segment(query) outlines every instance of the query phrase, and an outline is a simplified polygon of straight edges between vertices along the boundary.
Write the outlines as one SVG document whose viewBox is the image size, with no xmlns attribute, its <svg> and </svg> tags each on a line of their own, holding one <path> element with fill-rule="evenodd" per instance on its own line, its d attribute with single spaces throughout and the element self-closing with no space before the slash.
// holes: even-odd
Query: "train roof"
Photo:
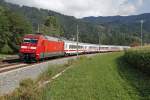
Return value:
<svg viewBox="0 0 150 100">
<path fill-rule="evenodd" d="M 41 36 L 50 41 L 64 41 L 66 43 L 74 44 L 78 43 L 75 41 L 71 41 L 61 38 L 62 39 L 59 38 L 46 35 L 40 34 L 42 33 L 38 33 L 36 34 L 29 34 L 25 35 L 25 38 L 36 38 L 34 37 L 39 38 Z M 131 46 L 126 46 L 112 45 L 101 45 L 99 46 L 105 47 L 109 47 L 107 46 L 112 47 L 123 47 L 128 48 Z M 80 45 L 87 45 L 98 46 L 100 45 L 98 44 L 85 43 L 79 42 Z"/>
<path fill-rule="evenodd" d="M 41 34 L 37 33 L 39 34 L 28 34 L 23 37 L 26 38 L 38 38 L 42 37 L 50 41 L 61 41 L 59 38 L 53 37 L 46 35 Z"/>
<path fill-rule="evenodd" d="M 50 41 L 61 41 L 61 39 L 55 37 L 47 36 L 45 34 L 44 38 Z"/>
<path fill-rule="evenodd" d="M 105 47 L 109 47 L 107 46 L 112 47 L 128 47 L 130 46 L 125 46 L 113 45 L 101 45 L 99 46 Z M 80 45 L 87 45 L 98 46 L 100 45 L 98 44 L 85 43 L 79 42 Z M 78 42 L 74 41 L 70 41 L 66 40 L 63 42 L 71 44 L 76 44 Z"/>
<path fill-rule="evenodd" d="M 26 38 L 39 38 L 41 35 L 27 34 L 23 37 Z"/>
</svg>

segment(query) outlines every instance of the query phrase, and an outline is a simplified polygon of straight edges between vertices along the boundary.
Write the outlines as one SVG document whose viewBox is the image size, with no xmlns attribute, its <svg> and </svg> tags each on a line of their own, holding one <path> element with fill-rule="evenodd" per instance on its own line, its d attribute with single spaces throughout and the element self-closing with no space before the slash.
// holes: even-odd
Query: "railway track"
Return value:
<svg viewBox="0 0 150 100">
<path fill-rule="evenodd" d="M 22 63 L 17 59 L 13 60 L 15 59 L 12 60 L 8 59 L 10 60 L 5 60 L 1 62 L 0 63 L 0 73 L 1 73 L 13 70 L 20 68 L 27 67 L 28 66 L 37 64 L 46 62 L 54 60 L 59 59 L 65 58 L 65 57 L 55 57 L 57 58 L 52 58 L 46 59 L 42 61 L 41 61 L 34 63 L 36 62 L 28 63 Z M 66 58 L 70 57 L 71 57 L 73 56 L 69 56 L 67 57 Z"/>
<path fill-rule="evenodd" d="M 37 64 L 46 62 L 58 59 L 66 58 L 70 58 L 74 56 L 77 56 L 75 55 L 71 55 L 73 56 L 59 57 L 54 57 L 47 59 L 44 60 L 36 63 L 35 62 L 33 63 L 22 63 L 18 60 L 20 59 L 14 58 L 16 59 L 12 58 L 14 59 L 6 59 L 1 62 L 0 63 L 0 73 L 6 72 L 20 68 L 26 67 Z"/>
<path fill-rule="evenodd" d="M 6 72 L 20 68 L 26 67 L 32 65 L 41 63 L 53 60 L 57 59 L 61 59 L 65 57 L 55 57 L 57 58 L 52 58 L 46 59 L 42 61 L 40 61 L 36 63 L 35 62 L 29 63 L 21 63 L 19 59 L 17 58 L 9 58 L 1 61 L 0 64 L 0 73 Z"/>
<path fill-rule="evenodd" d="M 6 58 L 1 60 L 0 65 L 0 73 L 6 72 L 11 70 L 19 68 L 24 67 L 30 64 L 21 63 L 18 57 L 19 56 L 13 56 L 11 57 L 6 57 Z"/>
<path fill-rule="evenodd" d="M 33 63 L 22 63 L 18 60 L 20 59 L 14 58 L 16 59 L 12 58 L 14 59 L 6 59 L 1 62 L 0 63 L 0 73 L 6 72 L 20 68 L 27 67 L 28 66 L 37 64 L 42 63 L 49 61 L 56 60 L 57 59 L 68 58 L 73 56 L 68 56 L 66 57 L 54 57 L 47 59 L 44 60 L 36 63 L 35 62 Z"/>
<path fill-rule="evenodd" d="M 12 64 L 8 63 L 3 63 L 5 64 L 1 64 L 0 67 L 0 73 L 6 72 L 11 70 L 20 68 L 28 66 L 30 64 L 20 63 L 10 63 Z"/>
</svg>

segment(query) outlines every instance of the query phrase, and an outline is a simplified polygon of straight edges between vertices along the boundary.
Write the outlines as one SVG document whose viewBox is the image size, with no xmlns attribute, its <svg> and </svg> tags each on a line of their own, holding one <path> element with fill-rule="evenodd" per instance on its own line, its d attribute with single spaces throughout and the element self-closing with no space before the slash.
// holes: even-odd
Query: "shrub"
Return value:
<svg viewBox="0 0 150 100">
<path fill-rule="evenodd" d="M 143 71 L 146 72 L 150 73 L 150 47 L 141 47 L 143 48 L 140 47 L 138 48 L 133 48 L 126 51 L 125 50 L 124 58 L 127 63 L 134 67 L 138 68 Z"/>
<path fill-rule="evenodd" d="M 5 54 L 9 54 L 13 53 L 13 51 L 8 44 L 5 44 L 1 49 L 1 53 Z"/>
</svg>

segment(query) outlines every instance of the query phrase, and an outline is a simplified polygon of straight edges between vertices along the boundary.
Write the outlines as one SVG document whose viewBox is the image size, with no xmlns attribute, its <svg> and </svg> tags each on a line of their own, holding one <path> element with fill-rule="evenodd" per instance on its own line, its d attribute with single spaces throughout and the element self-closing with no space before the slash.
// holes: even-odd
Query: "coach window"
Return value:
<svg viewBox="0 0 150 100">
<path fill-rule="evenodd" d="M 67 48 L 67 44 L 65 44 L 65 48 Z"/>
<path fill-rule="evenodd" d="M 69 45 L 69 49 L 72 49 L 72 45 Z"/>
<path fill-rule="evenodd" d="M 74 45 L 74 49 L 78 48 L 76 47 L 78 46 Z"/>
<path fill-rule="evenodd" d="M 75 49 L 77 47 L 74 45 L 69 45 L 69 49 Z"/>
</svg>

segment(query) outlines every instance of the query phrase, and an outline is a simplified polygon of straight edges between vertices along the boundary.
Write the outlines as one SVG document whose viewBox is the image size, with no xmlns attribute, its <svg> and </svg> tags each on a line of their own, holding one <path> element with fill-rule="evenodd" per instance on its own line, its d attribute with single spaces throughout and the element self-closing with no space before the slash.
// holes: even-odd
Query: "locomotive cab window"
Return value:
<svg viewBox="0 0 150 100">
<path fill-rule="evenodd" d="M 26 43 L 34 43 L 34 44 L 38 42 L 38 40 L 37 39 L 25 38 L 24 38 L 23 42 Z"/>
</svg>

